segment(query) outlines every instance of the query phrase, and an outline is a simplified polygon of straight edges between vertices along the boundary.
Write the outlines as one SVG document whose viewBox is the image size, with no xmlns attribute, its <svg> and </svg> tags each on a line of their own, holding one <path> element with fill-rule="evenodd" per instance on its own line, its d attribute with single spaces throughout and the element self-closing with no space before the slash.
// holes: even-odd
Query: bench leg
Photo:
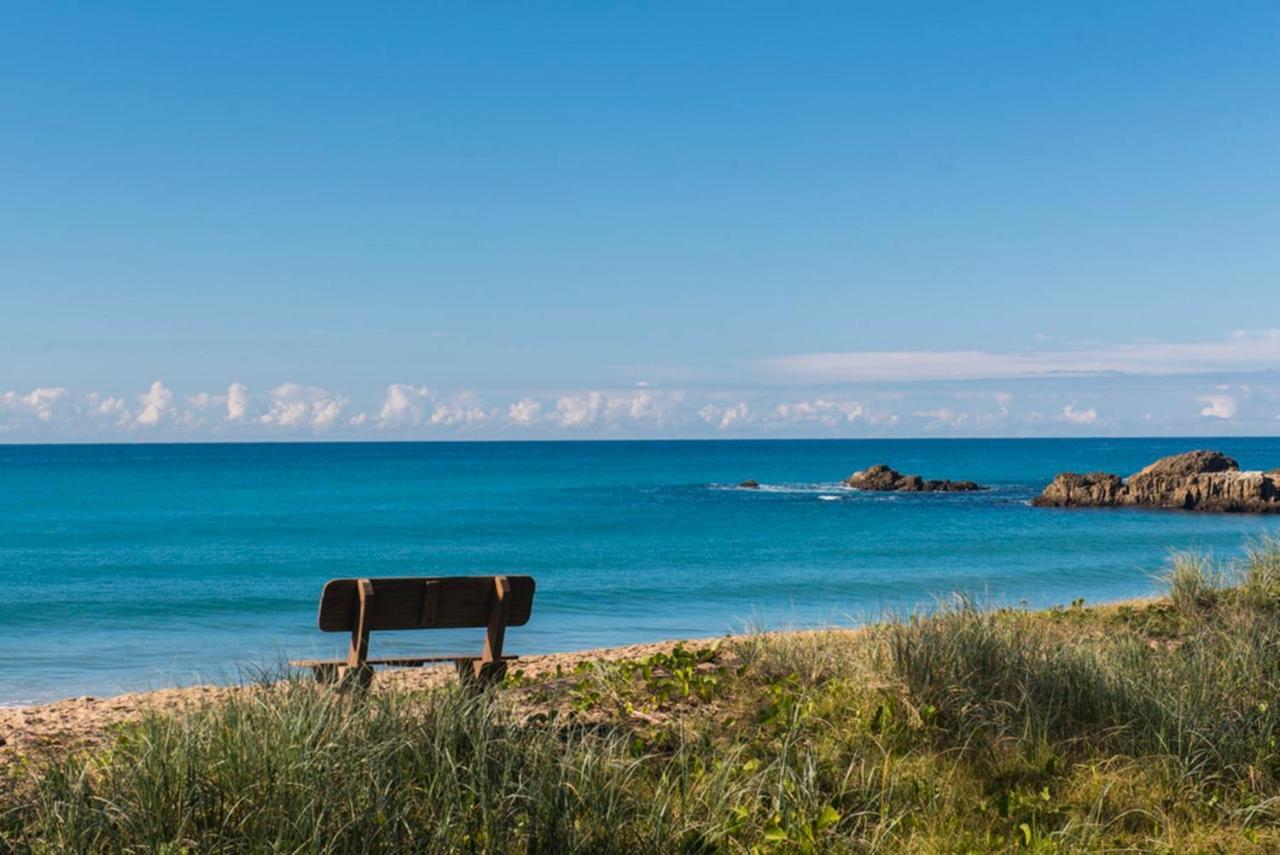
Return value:
<svg viewBox="0 0 1280 855">
<path fill-rule="evenodd" d="M 478 659 L 456 660 L 460 679 L 466 685 L 479 690 L 499 682 L 506 676 L 507 665 L 502 656 L 505 629 L 508 618 L 510 586 L 506 576 L 497 576 L 495 580 L 495 588 L 491 596 L 488 623 L 482 656 Z"/>
<path fill-rule="evenodd" d="M 346 665 L 342 670 L 340 680 L 343 688 L 354 687 L 360 690 L 365 690 L 372 684 L 373 670 L 367 663 L 369 643 L 375 599 L 374 590 L 370 579 L 357 579 L 357 590 L 358 596 L 356 617 L 352 629 L 350 646 Z"/>
<path fill-rule="evenodd" d="M 326 663 L 318 665 L 312 666 L 313 675 L 317 682 L 323 684 L 331 684 L 337 682 L 339 677 L 339 666 L 335 663 Z"/>
<path fill-rule="evenodd" d="M 363 690 L 371 685 L 373 677 L 373 667 L 366 665 L 357 665 L 353 666 L 336 663 L 325 663 L 311 666 L 314 677 L 317 683 L 324 685 L 332 685 L 342 689 L 353 687 Z"/>
<path fill-rule="evenodd" d="M 354 666 L 344 666 L 341 670 L 340 684 L 342 689 L 353 688 L 359 691 L 367 690 L 372 684 L 374 671 L 370 665 L 356 665 Z"/>
<path fill-rule="evenodd" d="M 507 663 L 504 659 L 490 662 L 480 661 L 472 662 L 474 677 L 481 685 L 488 685 L 500 682 L 506 677 Z"/>
<path fill-rule="evenodd" d="M 500 682 L 505 678 L 507 670 L 507 662 L 503 660 L 487 662 L 480 659 L 468 658 L 454 660 L 460 683 L 465 687 L 475 691 L 483 691 L 486 687 L 494 685 Z"/>
</svg>

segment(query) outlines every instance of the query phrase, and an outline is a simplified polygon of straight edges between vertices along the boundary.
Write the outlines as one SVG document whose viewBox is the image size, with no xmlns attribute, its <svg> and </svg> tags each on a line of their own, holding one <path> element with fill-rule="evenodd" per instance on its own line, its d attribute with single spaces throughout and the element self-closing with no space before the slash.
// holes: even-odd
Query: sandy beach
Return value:
<svg viewBox="0 0 1280 855">
<path fill-rule="evenodd" d="M 235 686 L 198 685 L 124 694 L 103 698 L 84 696 L 37 705 L 0 708 L 0 765 L 11 763 L 18 757 L 34 752 L 76 750 L 99 745 L 115 726 L 136 719 L 149 712 L 180 712 L 247 689 Z M 668 652 L 680 643 L 693 648 L 714 643 L 724 637 L 681 641 L 668 641 L 522 657 L 511 664 L 511 672 L 521 671 L 528 678 L 539 679 L 570 672 L 581 663 L 639 659 L 658 653 Z M 374 691 L 425 689 L 457 679 L 452 664 L 428 667 L 379 670 L 374 683 Z"/>
<path fill-rule="evenodd" d="M 114 726 L 139 718 L 149 712 L 178 712 L 217 700 L 246 689 L 241 686 L 200 685 L 129 693 L 103 698 L 83 696 L 43 704 L 0 708 L 0 766 L 24 754 L 48 750 L 74 750 L 98 745 Z M 511 671 L 537 681 L 573 672 L 582 663 L 639 660 L 657 653 L 668 653 L 678 645 L 693 648 L 747 638 L 740 635 L 666 641 L 525 656 L 511 662 Z M 457 680 L 453 665 L 449 664 L 417 668 L 380 669 L 373 683 L 374 691 L 410 691 L 430 688 Z M 1091 605 L 1093 612 L 1104 613 L 1125 606 L 1144 607 L 1163 598 L 1153 595 Z M 867 626 L 783 631 L 780 635 L 839 633 L 850 637 L 867 632 Z"/>
</svg>

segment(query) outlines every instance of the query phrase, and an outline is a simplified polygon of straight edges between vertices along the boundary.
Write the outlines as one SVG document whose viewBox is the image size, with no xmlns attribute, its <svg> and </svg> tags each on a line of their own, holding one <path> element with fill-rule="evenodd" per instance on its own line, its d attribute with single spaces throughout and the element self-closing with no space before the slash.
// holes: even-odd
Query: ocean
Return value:
<svg viewBox="0 0 1280 855">
<path fill-rule="evenodd" d="M 0 705 L 240 678 L 294 657 L 335 654 L 347 640 L 315 629 L 315 603 L 326 579 L 351 576 L 528 573 L 539 583 L 532 620 L 507 634 L 510 653 L 548 652 L 670 638 L 703 637 L 748 629 L 854 623 L 931 608 L 955 591 L 989 604 L 1053 605 L 1081 598 L 1093 602 L 1150 594 L 1174 549 L 1236 556 L 1250 536 L 1280 531 L 1278 518 L 1131 510 L 1032 509 L 1028 502 L 1059 470 L 1132 472 L 1160 456 L 1197 448 L 1222 449 L 1248 469 L 1280 466 L 1280 438 L 1188 439 L 725 441 L 0 446 Z M 840 486 L 850 472 L 878 462 L 930 478 L 974 479 L 994 489 L 976 494 L 861 494 Z M 479 634 L 431 632 L 374 635 L 373 653 L 479 650 Z M 734 486 L 748 477 L 763 484 L 758 492 Z"/>
</svg>

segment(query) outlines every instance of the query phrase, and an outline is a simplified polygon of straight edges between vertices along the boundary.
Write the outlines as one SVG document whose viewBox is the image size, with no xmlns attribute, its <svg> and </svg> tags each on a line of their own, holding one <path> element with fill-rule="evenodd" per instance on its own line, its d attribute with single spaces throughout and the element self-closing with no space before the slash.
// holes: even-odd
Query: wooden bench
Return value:
<svg viewBox="0 0 1280 855">
<path fill-rule="evenodd" d="M 320 599 L 318 625 L 322 632 L 351 632 L 350 648 L 346 659 L 292 661 L 290 665 L 311 669 L 319 682 L 352 682 L 365 687 L 371 683 L 374 666 L 409 667 L 453 661 L 462 679 L 479 686 L 503 678 L 508 661 L 517 657 L 502 655 L 506 627 L 524 625 L 530 617 L 535 588 L 532 576 L 508 576 L 335 579 L 326 583 Z M 483 651 L 477 655 L 462 654 L 415 657 L 369 658 L 370 633 L 379 631 L 462 628 L 486 627 Z"/>
</svg>

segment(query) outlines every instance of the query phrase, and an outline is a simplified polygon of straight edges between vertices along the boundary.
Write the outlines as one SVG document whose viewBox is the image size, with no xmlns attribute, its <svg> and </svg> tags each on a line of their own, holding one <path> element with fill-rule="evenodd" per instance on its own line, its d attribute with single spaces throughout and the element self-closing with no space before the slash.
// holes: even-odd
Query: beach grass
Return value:
<svg viewBox="0 0 1280 855">
<path fill-rule="evenodd" d="M 150 713 L 89 750 L 28 758 L 0 783 L 0 847 L 19 852 L 343 852 L 382 851 L 563 852 L 941 852 L 1280 851 L 1280 542 L 1254 543 L 1242 561 L 1226 566 L 1195 555 L 1173 560 L 1165 598 L 1127 605 L 1087 607 L 1081 602 L 1050 610 L 984 609 L 960 597 L 931 615 L 889 621 L 863 630 L 748 635 L 624 662 L 585 662 L 560 674 L 532 677 L 514 671 L 503 686 L 476 697 L 451 686 L 424 691 L 335 692 L 298 680 L 267 681 L 183 714 Z"/>
</svg>

